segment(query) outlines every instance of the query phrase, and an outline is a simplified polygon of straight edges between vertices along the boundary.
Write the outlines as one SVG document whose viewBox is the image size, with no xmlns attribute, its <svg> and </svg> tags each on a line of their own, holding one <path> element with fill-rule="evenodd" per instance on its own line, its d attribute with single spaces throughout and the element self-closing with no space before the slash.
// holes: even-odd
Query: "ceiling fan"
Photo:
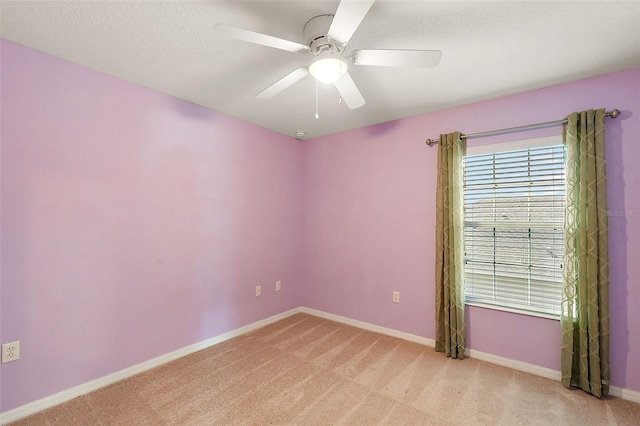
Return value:
<svg viewBox="0 0 640 426">
<path fill-rule="evenodd" d="M 394 49 L 378 50 L 372 49 L 354 50 L 348 56 L 344 55 L 346 46 L 373 4 L 375 0 L 341 0 L 335 15 L 327 14 L 317 16 L 309 20 L 302 29 L 308 44 L 303 44 L 240 28 L 225 24 L 218 24 L 213 28 L 217 33 L 235 39 L 297 53 L 308 53 L 315 56 L 308 67 L 304 66 L 294 70 L 257 94 L 258 99 L 270 99 L 310 73 L 319 82 L 335 85 L 341 97 L 350 109 L 355 109 L 365 105 L 365 100 L 348 72 L 347 59 L 356 65 L 396 67 L 415 67 L 426 68 L 435 67 L 441 59 L 441 52 L 437 50 L 398 50 Z"/>
</svg>

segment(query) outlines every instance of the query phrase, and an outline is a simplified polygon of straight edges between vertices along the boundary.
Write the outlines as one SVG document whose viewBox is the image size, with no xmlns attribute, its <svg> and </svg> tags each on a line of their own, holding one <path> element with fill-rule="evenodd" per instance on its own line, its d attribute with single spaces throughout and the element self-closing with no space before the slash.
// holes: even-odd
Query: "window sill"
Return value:
<svg viewBox="0 0 640 426">
<path fill-rule="evenodd" d="M 560 321 L 560 315 L 549 314 L 536 312 L 526 311 L 507 307 L 488 304 L 483 303 L 479 302 L 465 302 L 465 305 L 487 309 L 495 310 L 517 314 L 536 317 Z"/>
</svg>

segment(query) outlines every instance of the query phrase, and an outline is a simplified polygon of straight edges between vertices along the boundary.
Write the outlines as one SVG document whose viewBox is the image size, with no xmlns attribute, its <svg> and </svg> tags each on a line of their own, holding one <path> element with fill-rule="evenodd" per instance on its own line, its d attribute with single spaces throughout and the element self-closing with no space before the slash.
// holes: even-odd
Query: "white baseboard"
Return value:
<svg viewBox="0 0 640 426">
<path fill-rule="evenodd" d="M 528 373 L 557 381 L 561 381 L 561 373 L 560 371 L 547 368 L 524 362 L 502 357 L 484 352 L 479 351 L 467 348 L 465 351 L 465 356 L 501 366 Z"/>
<path fill-rule="evenodd" d="M 306 307 L 298 307 L 200 342 L 177 350 L 133 366 L 30 403 L 0 414 L 0 426 L 12 422 L 111 384 L 198 351 L 273 323 L 297 313 L 304 313 L 364 329 L 432 347 L 435 347 L 435 340 L 364 322 Z M 469 357 L 516 370 L 559 381 L 561 376 L 559 371 L 470 349 L 466 349 L 465 354 Z M 622 388 L 610 386 L 610 395 L 635 402 L 640 403 L 640 392 Z"/>
<path fill-rule="evenodd" d="M 612 396 L 631 401 L 638 403 L 640 403 L 640 392 L 618 387 L 610 386 L 609 394 Z"/>
<path fill-rule="evenodd" d="M 326 319 L 338 322 L 371 331 L 391 336 L 432 347 L 435 347 L 435 340 L 419 336 L 372 324 L 360 321 L 314 309 L 305 307 L 301 307 L 300 312 L 305 313 Z"/>
<path fill-rule="evenodd" d="M 306 307 L 301 307 L 300 312 L 331 320 L 364 329 L 399 338 L 432 347 L 435 347 L 435 340 L 383 327 Z M 539 376 L 557 381 L 561 381 L 561 375 L 560 371 L 487 353 L 467 348 L 465 351 L 465 356 L 501 366 Z M 640 392 L 612 386 L 610 388 L 610 395 L 616 397 L 640 403 Z"/>
<path fill-rule="evenodd" d="M 547 368 L 528 363 L 510 359 L 471 349 L 465 349 L 465 355 L 479 360 L 539 376 L 557 381 L 561 381 L 561 373 L 560 371 Z M 610 386 L 609 394 L 612 396 L 640 403 L 640 392 L 613 386 Z"/>
<path fill-rule="evenodd" d="M 91 392 L 124 379 L 151 369 L 166 363 L 214 345 L 265 326 L 302 311 L 298 307 L 211 338 L 160 356 L 91 381 L 24 405 L 0 414 L 0 425 L 4 425 L 67 401 L 74 398 Z"/>
<path fill-rule="evenodd" d="M 511 359 L 506 358 L 467 348 L 465 351 L 465 355 L 479 360 L 539 376 L 557 381 L 561 381 L 561 372 L 559 371 Z M 609 394 L 612 396 L 640 403 L 640 392 L 612 386 L 610 386 Z"/>
</svg>

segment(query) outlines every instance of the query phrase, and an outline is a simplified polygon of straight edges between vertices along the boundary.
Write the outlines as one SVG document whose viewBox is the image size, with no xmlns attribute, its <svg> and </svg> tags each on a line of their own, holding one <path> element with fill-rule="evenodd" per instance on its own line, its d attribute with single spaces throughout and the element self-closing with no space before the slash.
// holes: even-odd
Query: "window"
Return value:
<svg viewBox="0 0 640 426">
<path fill-rule="evenodd" d="M 504 310 L 556 318 L 560 315 L 564 245 L 565 181 L 564 148 L 558 136 L 507 144 L 468 148 L 464 166 L 464 231 L 465 253 L 465 297 L 467 303 Z"/>
</svg>

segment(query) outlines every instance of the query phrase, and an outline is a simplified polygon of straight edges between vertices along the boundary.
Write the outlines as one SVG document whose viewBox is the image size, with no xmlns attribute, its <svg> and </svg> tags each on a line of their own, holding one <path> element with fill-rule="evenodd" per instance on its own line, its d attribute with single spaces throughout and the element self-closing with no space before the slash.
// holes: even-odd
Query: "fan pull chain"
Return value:
<svg viewBox="0 0 640 426">
<path fill-rule="evenodd" d="M 317 79 L 316 82 L 316 100 L 315 107 L 316 109 L 315 114 L 315 118 L 318 119 L 319 119 L 319 100 L 318 102 L 319 94 L 319 83 Z"/>
</svg>

